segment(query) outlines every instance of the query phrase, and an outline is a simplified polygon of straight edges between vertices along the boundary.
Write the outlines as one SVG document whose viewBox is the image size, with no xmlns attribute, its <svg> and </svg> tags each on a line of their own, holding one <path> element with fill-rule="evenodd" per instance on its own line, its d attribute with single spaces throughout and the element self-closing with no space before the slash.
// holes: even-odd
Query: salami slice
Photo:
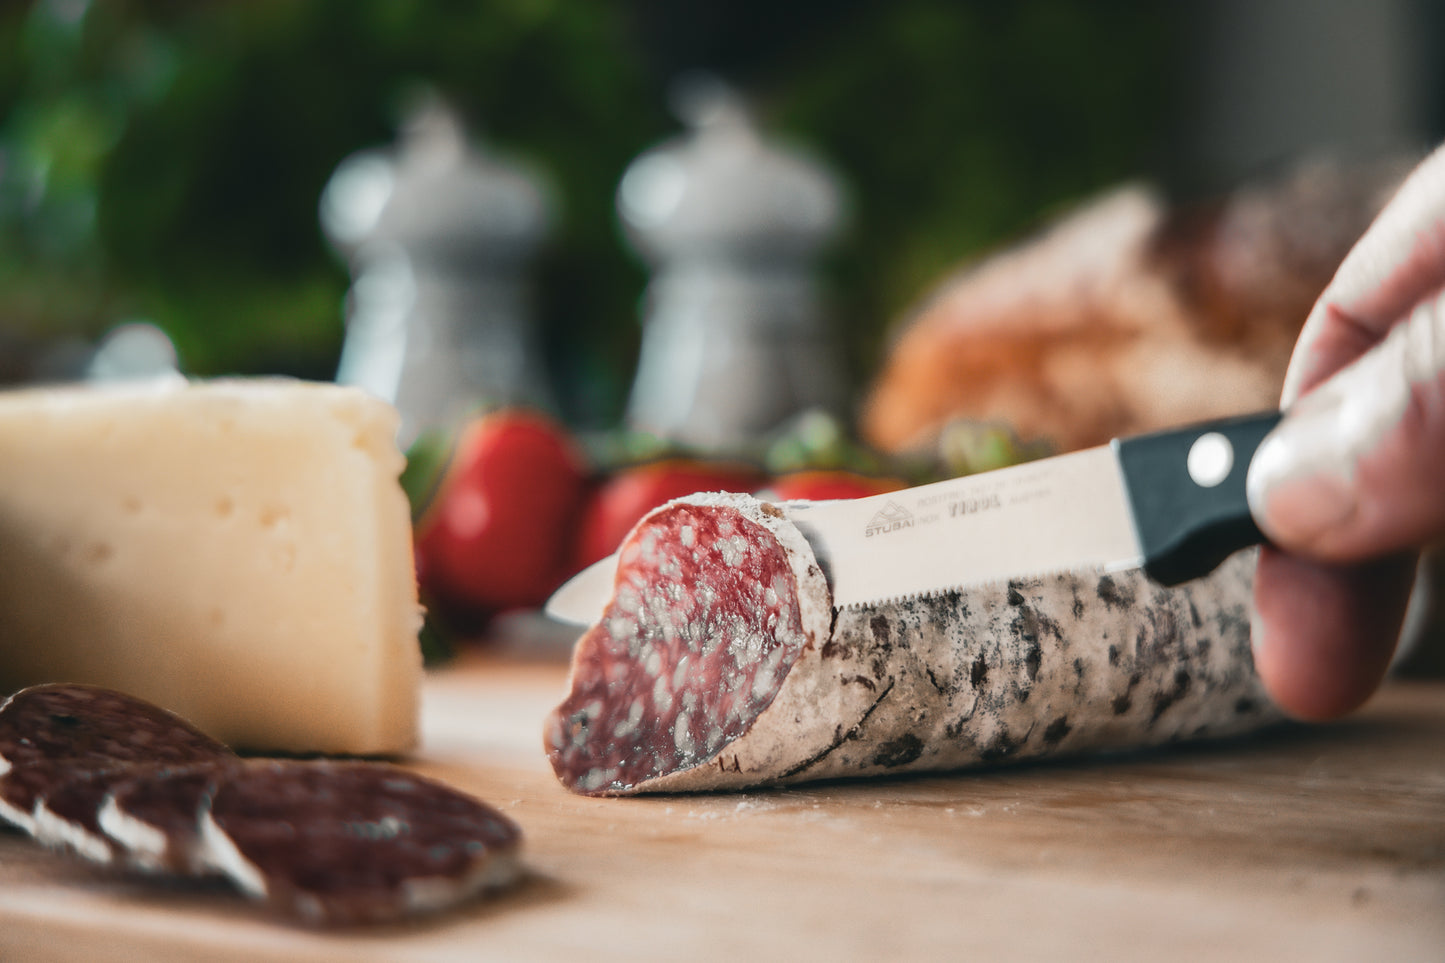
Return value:
<svg viewBox="0 0 1445 963">
<path fill-rule="evenodd" d="M 79 684 L 46 684 L 18 691 L 0 706 L 0 817 L 32 834 L 36 832 L 35 805 L 77 777 L 138 764 L 179 765 L 235 758 L 231 751 L 171 712 L 116 691 Z M 55 841 L 68 845 L 63 837 Z"/>
<path fill-rule="evenodd" d="M 1141 573 L 1071 572 L 834 612 L 825 576 L 806 541 L 778 507 L 744 495 L 706 495 L 673 501 L 641 521 L 622 548 L 614 597 L 574 652 L 569 695 L 549 717 L 544 738 L 559 781 L 576 792 L 598 795 L 729 788 L 921 770 L 941 770 L 1241 733 L 1278 719 L 1253 670 L 1248 634 L 1254 554 L 1238 554 L 1208 577 L 1174 589 L 1159 588 Z"/>
<path fill-rule="evenodd" d="M 364 763 L 272 762 L 245 766 L 223 777 L 200 817 L 205 862 L 231 879 L 241 891 L 307 923 L 328 925 L 381 922 L 446 910 L 484 890 L 509 884 L 517 876 L 520 830 L 510 819 L 476 799 L 396 767 Z"/>
</svg>

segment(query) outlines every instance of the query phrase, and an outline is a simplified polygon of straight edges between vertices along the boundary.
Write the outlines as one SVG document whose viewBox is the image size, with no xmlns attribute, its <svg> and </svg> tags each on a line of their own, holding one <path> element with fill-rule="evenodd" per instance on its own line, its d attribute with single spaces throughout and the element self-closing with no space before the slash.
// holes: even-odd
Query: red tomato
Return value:
<svg viewBox="0 0 1445 963">
<path fill-rule="evenodd" d="M 434 500 L 416 524 L 417 568 L 424 592 L 440 602 L 493 612 L 541 604 L 564 577 L 573 528 L 584 490 L 586 471 L 584 459 L 562 427 L 539 415 L 519 410 L 505 410 L 480 417 L 464 430 Z"/>
<path fill-rule="evenodd" d="M 573 570 L 579 570 L 615 551 L 625 536 L 646 513 L 672 499 L 700 492 L 718 491 L 751 492 L 766 479 L 760 471 L 744 464 L 686 459 L 668 459 L 625 469 L 604 480 L 589 497 L 582 511 L 578 538 L 573 555 Z"/>
<path fill-rule="evenodd" d="M 907 486 L 901 479 L 869 476 L 843 470 L 805 470 L 781 476 L 771 481 L 766 490 L 768 497 L 778 500 L 822 500 L 859 498 L 899 490 Z"/>
</svg>

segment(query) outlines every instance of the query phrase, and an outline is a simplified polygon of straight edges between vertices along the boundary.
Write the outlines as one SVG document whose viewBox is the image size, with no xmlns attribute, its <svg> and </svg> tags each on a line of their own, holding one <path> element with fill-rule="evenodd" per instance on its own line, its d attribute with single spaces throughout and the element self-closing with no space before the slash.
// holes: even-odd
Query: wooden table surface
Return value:
<svg viewBox="0 0 1445 963">
<path fill-rule="evenodd" d="M 96 871 L 0 831 L 0 960 L 413 960 L 694 959 L 1445 960 L 1445 683 L 1393 683 L 1355 718 L 1325 727 L 1289 727 L 1245 741 L 1095 761 L 739 794 L 600 800 L 571 796 L 555 783 L 540 747 L 541 721 L 564 687 L 561 664 L 472 655 L 429 677 L 424 700 L 424 745 L 411 765 L 499 805 L 523 826 L 529 877 L 511 892 L 424 925 L 362 932 L 316 932 L 277 922 L 219 886 L 164 885 Z"/>
</svg>

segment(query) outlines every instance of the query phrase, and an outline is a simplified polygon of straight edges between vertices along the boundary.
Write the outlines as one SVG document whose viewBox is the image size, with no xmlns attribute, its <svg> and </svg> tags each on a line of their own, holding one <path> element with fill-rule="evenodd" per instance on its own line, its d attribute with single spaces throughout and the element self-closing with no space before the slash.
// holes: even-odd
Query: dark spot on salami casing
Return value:
<svg viewBox="0 0 1445 963">
<path fill-rule="evenodd" d="M 1027 735 L 1017 740 L 1011 737 L 1007 730 L 1001 730 L 992 742 L 979 751 L 979 758 L 986 763 L 993 763 L 1002 761 L 1015 754 L 1026 741 Z"/>
<path fill-rule="evenodd" d="M 1227 638 L 1249 638 L 1250 627 L 1247 616 L 1240 612 L 1222 610 L 1216 614 L 1215 623 L 1220 637 Z"/>
<path fill-rule="evenodd" d="M 1196 604 L 1191 598 L 1188 606 L 1192 625 L 1196 629 L 1201 628 L 1203 624 L 1203 620 Z"/>
<path fill-rule="evenodd" d="M 925 675 L 929 682 L 938 693 L 943 694 L 947 694 L 950 688 L 939 679 L 932 666 L 925 666 Z"/>
<path fill-rule="evenodd" d="M 1110 644 L 1107 649 L 1107 661 L 1110 666 L 1118 666 L 1119 652 L 1117 645 Z"/>
<path fill-rule="evenodd" d="M 1073 729 L 1069 723 L 1067 716 L 1060 716 L 1052 721 L 1046 728 L 1043 735 L 1044 744 L 1050 748 L 1055 747 Z"/>
<path fill-rule="evenodd" d="M 922 740 L 912 733 L 905 733 L 897 738 L 883 743 L 873 758 L 873 764 L 888 768 L 895 768 L 913 762 L 921 755 L 924 747 Z"/>
<path fill-rule="evenodd" d="M 886 646 L 890 644 L 891 626 L 887 617 L 881 614 L 873 616 L 870 621 L 870 629 L 875 642 Z"/>
<path fill-rule="evenodd" d="M 1082 680 L 1086 673 L 1086 666 L 1082 658 L 1075 658 L 1072 663 L 1076 680 Z"/>
<path fill-rule="evenodd" d="M 856 675 L 843 680 L 843 684 L 856 684 L 862 686 L 871 692 L 876 691 L 877 687 L 873 680 L 865 676 L 860 675 Z"/>
<path fill-rule="evenodd" d="M 1035 637 L 1025 653 L 1024 665 L 1029 681 L 1036 681 L 1042 664 L 1042 647 Z"/>
<path fill-rule="evenodd" d="M 1195 648 L 1197 656 L 1202 659 L 1207 657 L 1212 646 L 1212 640 L 1207 637 L 1200 637 L 1196 642 Z"/>
<path fill-rule="evenodd" d="M 983 685 L 987 679 L 989 668 L 984 658 L 981 654 L 976 657 L 971 666 L 970 673 L 970 682 L 973 687 L 977 688 Z"/>
<path fill-rule="evenodd" d="M 1151 723 L 1155 722 L 1189 690 L 1191 683 L 1191 678 L 1187 670 L 1181 667 L 1175 671 L 1172 688 L 1155 695 L 1151 716 Z"/>
<path fill-rule="evenodd" d="M 1121 586 L 1111 575 L 1104 575 L 1100 577 L 1096 591 L 1097 597 L 1110 609 L 1118 607 L 1129 607 L 1135 605 L 1135 594 L 1126 586 Z"/>
<path fill-rule="evenodd" d="M 1112 700 L 1111 704 L 1114 715 L 1123 715 L 1131 709 L 1132 705 L 1132 699 L 1127 693 L 1116 697 Z"/>
<path fill-rule="evenodd" d="M 1008 585 L 1007 598 L 1008 604 L 1012 606 L 1020 606 L 1024 604 L 1025 598 L 1017 589 L 1013 584 Z"/>
<path fill-rule="evenodd" d="M 1081 598 L 1075 593 L 1072 604 L 1071 613 L 1075 620 L 1083 619 L 1086 608 Z"/>
<path fill-rule="evenodd" d="M 1251 715 L 1257 712 L 1260 707 L 1259 703 L 1254 699 L 1247 697 L 1242 697 L 1235 702 L 1234 710 L 1237 714 L 1244 715 Z"/>
<path fill-rule="evenodd" d="M 820 653 L 823 658 L 834 658 L 840 656 L 843 650 L 839 643 L 830 638 L 823 646 Z"/>
</svg>

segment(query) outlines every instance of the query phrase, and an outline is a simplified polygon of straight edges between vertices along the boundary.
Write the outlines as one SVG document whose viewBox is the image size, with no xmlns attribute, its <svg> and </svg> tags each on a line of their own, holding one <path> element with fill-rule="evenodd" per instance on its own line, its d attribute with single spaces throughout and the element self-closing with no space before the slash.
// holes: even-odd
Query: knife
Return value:
<svg viewBox="0 0 1445 963">
<path fill-rule="evenodd" d="M 1233 552 L 1264 540 L 1248 509 L 1244 483 L 1254 451 L 1282 416 L 1273 411 L 1114 440 L 1108 445 L 866 498 L 846 500 L 781 502 L 780 506 L 808 540 L 828 577 L 835 608 L 866 605 L 1060 571 L 1091 568 L 1107 572 L 1141 567 L 1155 582 L 1171 586 L 1208 573 Z M 557 590 L 544 608 L 550 618 L 588 625 L 600 618 L 613 589 L 618 556 L 612 555 L 582 571 Z"/>
</svg>

